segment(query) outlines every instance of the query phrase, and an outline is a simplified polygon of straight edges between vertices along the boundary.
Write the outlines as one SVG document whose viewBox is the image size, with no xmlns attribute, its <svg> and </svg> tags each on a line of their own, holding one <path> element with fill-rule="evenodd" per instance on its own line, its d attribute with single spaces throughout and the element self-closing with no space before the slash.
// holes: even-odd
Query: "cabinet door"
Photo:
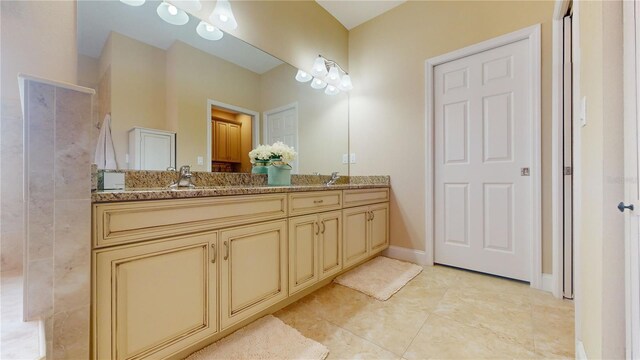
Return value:
<svg viewBox="0 0 640 360">
<path fill-rule="evenodd" d="M 289 295 L 293 294 L 317 282 L 319 278 L 318 267 L 318 235 L 320 230 L 316 215 L 289 218 L 289 231 L 288 235 L 289 241 Z"/>
<path fill-rule="evenodd" d="M 277 221 L 228 229 L 220 232 L 221 275 L 220 280 L 220 289 L 221 329 L 225 329 L 236 323 L 253 315 L 287 297 L 287 254 L 286 249 L 287 231 L 286 220 Z"/>
<path fill-rule="evenodd" d="M 227 161 L 229 156 L 228 151 L 228 124 L 224 122 L 214 121 L 214 137 L 213 141 L 214 153 L 214 160 L 221 161 Z"/>
<path fill-rule="evenodd" d="M 319 250 L 320 279 L 324 279 L 337 273 L 342 269 L 342 211 L 336 211 L 317 215 L 320 226 L 320 232 L 318 244 Z"/>
<path fill-rule="evenodd" d="M 389 203 L 370 205 L 369 209 L 371 213 L 370 228 L 369 237 L 370 253 L 373 253 L 381 251 L 385 249 L 389 246 Z"/>
<path fill-rule="evenodd" d="M 368 254 L 367 240 L 367 236 L 369 221 L 368 207 L 359 207 L 343 210 L 343 266 L 347 267 L 366 258 Z"/>
<path fill-rule="evenodd" d="M 169 167 L 175 167 L 175 134 L 162 132 L 148 131 L 140 131 L 140 165 L 139 170 L 165 170 Z"/>
<path fill-rule="evenodd" d="M 217 305 L 217 266 L 214 252 L 217 245 L 216 232 L 171 238 L 165 241 L 124 247 L 95 253 L 94 321 L 94 358 L 103 359 L 163 358 L 218 332 Z"/>
<path fill-rule="evenodd" d="M 228 138 L 227 142 L 228 148 L 228 160 L 234 162 L 241 162 L 241 126 L 236 124 L 228 124 Z"/>
</svg>

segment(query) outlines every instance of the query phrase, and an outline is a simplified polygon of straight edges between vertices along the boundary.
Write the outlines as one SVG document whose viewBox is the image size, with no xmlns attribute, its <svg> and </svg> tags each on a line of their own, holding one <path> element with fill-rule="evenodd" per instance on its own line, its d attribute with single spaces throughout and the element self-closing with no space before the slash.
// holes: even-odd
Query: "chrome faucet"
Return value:
<svg viewBox="0 0 640 360">
<path fill-rule="evenodd" d="M 338 172 L 334 172 L 331 174 L 331 178 L 324 184 L 327 186 L 335 184 L 336 182 L 340 177 L 338 174 Z"/>
<path fill-rule="evenodd" d="M 188 165 L 184 165 L 180 167 L 179 173 L 179 177 L 177 181 L 169 186 L 172 189 L 180 188 L 184 187 L 193 188 L 196 186 L 192 183 L 192 176 L 193 176 L 190 170 L 190 166 Z"/>
</svg>

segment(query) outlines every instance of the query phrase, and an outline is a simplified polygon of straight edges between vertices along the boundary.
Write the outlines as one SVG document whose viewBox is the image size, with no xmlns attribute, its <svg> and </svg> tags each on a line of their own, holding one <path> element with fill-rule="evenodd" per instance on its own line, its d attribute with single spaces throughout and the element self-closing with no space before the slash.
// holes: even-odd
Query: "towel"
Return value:
<svg viewBox="0 0 640 360">
<path fill-rule="evenodd" d="M 111 126 L 111 115 L 107 114 L 103 121 L 97 143 L 94 162 L 97 164 L 97 169 L 118 169 L 115 155 L 115 151 L 112 138 L 110 124 Z"/>
</svg>

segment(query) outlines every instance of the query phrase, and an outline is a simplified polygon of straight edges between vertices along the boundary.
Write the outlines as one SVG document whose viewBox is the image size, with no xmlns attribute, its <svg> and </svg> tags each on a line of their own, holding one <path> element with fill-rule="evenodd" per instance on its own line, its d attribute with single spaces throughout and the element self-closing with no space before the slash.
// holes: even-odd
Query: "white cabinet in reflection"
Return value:
<svg viewBox="0 0 640 360">
<path fill-rule="evenodd" d="M 128 161 L 129 169 L 140 170 L 165 170 L 170 167 L 176 168 L 176 133 L 168 131 L 144 128 L 140 127 L 133 127 L 129 132 L 129 146 Z"/>
</svg>

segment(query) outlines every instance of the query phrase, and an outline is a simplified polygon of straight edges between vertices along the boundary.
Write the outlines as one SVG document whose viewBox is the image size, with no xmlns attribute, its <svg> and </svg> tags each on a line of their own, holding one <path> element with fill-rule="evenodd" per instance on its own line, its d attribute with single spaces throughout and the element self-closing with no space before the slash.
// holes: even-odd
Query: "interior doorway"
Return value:
<svg viewBox="0 0 640 360">
<path fill-rule="evenodd" d="M 433 189 L 433 196 L 427 191 L 427 223 L 434 235 L 427 237 L 427 249 L 434 249 L 433 262 L 530 282 L 532 287 L 541 288 L 541 221 L 540 108 L 540 26 L 536 25 L 427 60 L 427 139 L 433 139 L 433 148 L 427 146 L 427 188 Z"/>
<path fill-rule="evenodd" d="M 264 112 L 264 142 L 267 144 L 272 144 L 278 141 L 282 142 L 287 145 L 292 147 L 299 152 L 298 143 L 298 103 L 294 103 Z M 298 157 L 290 164 L 292 167 L 292 173 L 298 173 Z"/>
</svg>

